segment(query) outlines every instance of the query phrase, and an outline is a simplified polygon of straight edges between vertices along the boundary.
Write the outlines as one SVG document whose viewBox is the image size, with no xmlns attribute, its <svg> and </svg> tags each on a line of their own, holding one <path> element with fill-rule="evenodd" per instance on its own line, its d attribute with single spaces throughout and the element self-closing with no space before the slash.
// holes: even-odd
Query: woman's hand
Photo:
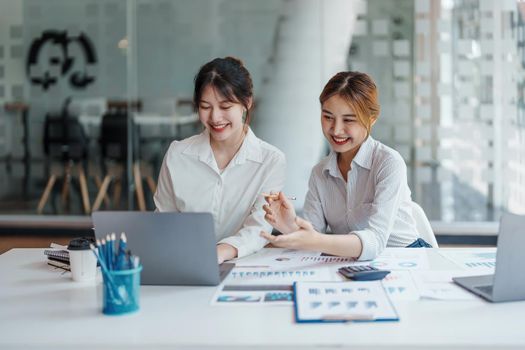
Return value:
<svg viewBox="0 0 525 350">
<path fill-rule="evenodd" d="M 320 250 L 320 239 L 322 234 L 314 230 L 314 229 L 310 222 L 298 217 L 294 221 L 299 229 L 290 233 L 277 236 L 273 236 L 266 232 L 262 231 L 260 235 L 271 243 L 276 247 L 293 249 L 308 250 Z"/>
<path fill-rule="evenodd" d="M 283 193 L 282 191 L 277 194 L 264 195 L 267 202 L 263 207 L 264 211 L 266 212 L 265 219 L 270 224 L 276 229 L 282 233 L 285 234 L 299 230 L 299 226 L 295 222 L 296 214 L 293 205 Z"/>
<path fill-rule="evenodd" d="M 225 260 L 230 260 L 237 257 L 238 253 L 237 249 L 234 247 L 230 245 L 225 243 L 222 243 L 217 245 L 217 252 L 218 264 L 222 264 Z"/>
</svg>

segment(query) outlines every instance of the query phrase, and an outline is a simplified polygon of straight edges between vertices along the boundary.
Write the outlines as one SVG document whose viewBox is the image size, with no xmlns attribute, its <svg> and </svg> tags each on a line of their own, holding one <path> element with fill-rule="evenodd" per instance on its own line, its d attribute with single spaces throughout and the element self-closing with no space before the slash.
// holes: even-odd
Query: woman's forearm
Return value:
<svg viewBox="0 0 525 350">
<path fill-rule="evenodd" d="M 233 259 L 237 257 L 238 253 L 238 251 L 236 248 L 229 244 L 223 243 L 217 245 L 217 249 L 218 257 L 220 262 Z"/>
<path fill-rule="evenodd" d="M 357 258 L 361 255 L 362 249 L 362 243 L 360 239 L 357 235 L 353 234 L 321 234 L 318 238 L 318 248 L 321 252 L 333 255 L 346 257 Z"/>
</svg>

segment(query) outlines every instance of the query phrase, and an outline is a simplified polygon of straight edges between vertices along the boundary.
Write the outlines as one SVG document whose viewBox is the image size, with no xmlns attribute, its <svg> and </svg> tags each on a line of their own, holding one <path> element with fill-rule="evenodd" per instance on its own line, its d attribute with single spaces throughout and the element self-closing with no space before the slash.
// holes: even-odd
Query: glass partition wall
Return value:
<svg viewBox="0 0 525 350">
<path fill-rule="evenodd" d="M 398 150 L 409 166 L 409 179 L 414 199 L 421 204 L 431 219 L 445 221 L 497 221 L 502 210 L 525 213 L 525 149 L 523 121 L 524 107 L 524 24 L 525 8 L 520 1 L 464 0 L 400 0 L 388 2 L 377 0 L 368 0 L 358 17 L 349 57 L 349 68 L 368 72 L 376 78 L 380 91 L 382 117 L 372 133 L 376 138 Z"/>
<path fill-rule="evenodd" d="M 318 96 L 326 80 L 337 71 L 351 69 L 369 73 L 378 84 L 382 113 L 371 135 L 399 151 L 407 163 L 413 198 L 421 204 L 432 221 L 498 221 L 500 211 L 525 212 L 524 70 L 525 60 L 523 3 L 510 0 L 291 0 L 196 0 L 192 1 L 130 0 L 98 0 L 78 1 L 56 0 L 0 0 L 0 214 L 87 215 L 94 210 L 154 210 L 152 197 L 163 155 L 171 142 L 200 132 L 202 128 L 192 108 L 193 77 L 201 65 L 213 58 L 231 55 L 241 58 L 253 76 L 256 112 L 251 126 L 258 136 L 283 150 L 288 159 L 286 191 L 298 197 L 299 210 L 306 193 L 310 169 L 328 150 L 320 130 Z"/>
<path fill-rule="evenodd" d="M 294 95 L 302 104 L 313 117 L 301 132 L 314 128 L 317 106 L 315 96 L 320 91 L 323 68 L 329 65 L 335 70 L 345 69 L 344 51 L 335 62 L 322 64 L 319 54 L 304 60 L 305 66 L 294 65 L 297 55 L 307 56 L 314 52 L 323 52 L 322 39 L 323 11 L 343 10 L 339 21 L 349 34 L 342 40 L 350 44 L 348 19 L 352 17 L 352 2 L 336 1 L 329 5 L 319 0 L 289 2 L 280 0 L 263 1 L 223 0 L 170 1 L 146 0 L 33 1 L 0 0 L 1 33 L 0 38 L 0 90 L 2 143 L 0 176 L 2 180 L 0 214 L 88 214 L 94 210 L 152 210 L 157 175 L 164 153 L 171 141 L 195 134 L 202 130 L 192 107 L 193 78 L 201 65 L 215 57 L 234 56 L 241 58 L 251 73 L 254 83 L 256 106 L 253 128 L 263 139 L 266 129 L 277 145 L 282 138 L 268 123 L 286 119 L 282 114 L 299 109 L 289 105 L 276 110 L 264 94 L 271 95 L 275 87 L 283 86 L 278 77 L 289 72 L 291 79 L 284 86 L 292 88 L 300 69 L 308 68 L 307 85 Z M 304 169 L 310 168 L 322 153 L 322 136 L 319 132 L 310 148 L 292 144 L 288 151 L 299 153 L 294 159 Z M 290 180 L 303 191 L 308 176 L 305 170 L 298 181 Z M 260 109 L 272 115 L 267 118 L 257 117 Z M 302 47 L 289 50 L 297 42 Z M 276 100 L 286 93 L 272 97 Z"/>
<path fill-rule="evenodd" d="M 113 198 L 104 194 L 101 207 L 128 208 L 128 188 L 131 188 L 130 171 L 127 161 L 133 158 L 131 140 L 127 134 L 131 133 L 129 112 L 139 111 L 136 105 L 130 106 L 131 83 L 127 69 L 129 61 L 125 46 L 130 16 L 127 1 L 97 2 L 41 1 L 0 1 L 1 44 L 4 53 L 2 63 L 4 73 L 1 98 L 3 107 L 2 117 L 5 134 L 12 137 L 3 144 L 2 156 L 2 213 L 55 214 L 89 214 L 93 208 L 100 189 L 111 187 Z M 105 130 L 104 117 L 112 113 L 121 115 L 117 125 L 111 125 Z"/>
</svg>

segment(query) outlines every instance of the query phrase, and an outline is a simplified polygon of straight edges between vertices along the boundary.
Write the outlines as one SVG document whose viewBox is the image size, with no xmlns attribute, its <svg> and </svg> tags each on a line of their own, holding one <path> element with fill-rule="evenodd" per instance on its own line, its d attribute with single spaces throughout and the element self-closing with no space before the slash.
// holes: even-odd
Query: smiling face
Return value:
<svg viewBox="0 0 525 350">
<path fill-rule="evenodd" d="M 347 153 L 353 157 L 357 152 L 360 146 L 368 136 L 367 129 L 359 120 L 355 112 L 348 102 L 339 95 L 335 94 L 326 100 L 322 105 L 321 122 L 324 135 L 335 152 L 347 154 Z"/>
<path fill-rule="evenodd" d="M 200 120 L 209 131 L 212 139 L 217 142 L 222 142 L 240 138 L 244 129 L 243 116 L 245 109 L 241 103 L 230 101 L 220 94 L 212 85 L 208 84 L 203 90 L 201 98 L 198 107 L 198 112 Z"/>
</svg>

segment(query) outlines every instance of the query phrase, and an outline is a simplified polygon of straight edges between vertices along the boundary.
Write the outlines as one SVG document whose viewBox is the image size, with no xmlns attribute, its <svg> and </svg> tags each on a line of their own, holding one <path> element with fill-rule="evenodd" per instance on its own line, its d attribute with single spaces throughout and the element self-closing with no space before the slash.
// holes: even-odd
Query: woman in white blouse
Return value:
<svg viewBox="0 0 525 350">
<path fill-rule="evenodd" d="M 215 59 L 202 66 L 195 78 L 193 104 L 205 129 L 201 134 L 179 141 L 173 141 L 166 154 L 160 171 L 157 190 L 154 196 L 157 211 L 198 212 L 211 212 L 214 218 L 216 235 L 218 240 L 217 249 L 219 263 L 237 257 L 241 257 L 252 253 L 263 247 L 268 242 L 258 234 L 263 230 L 268 230 L 272 227 L 265 221 L 262 206 L 265 200 L 259 193 L 282 190 L 285 178 L 285 157 L 281 151 L 256 137 L 249 127 L 251 112 L 253 104 L 253 84 L 249 73 L 240 60 L 230 57 Z"/>
<path fill-rule="evenodd" d="M 319 251 L 330 254 L 368 260 L 373 259 L 381 253 L 386 246 L 397 247 L 429 247 L 428 243 L 419 238 L 412 215 L 410 190 L 407 183 L 407 169 L 404 161 L 398 152 L 373 139 L 370 132 L 379 115 L 379 109 L 376 85 L 368 75 L 356 72 L 340 72 L 330 79 L 320 95 L 322 130 L 332 149 L 331 153 L 313 168 L 309 182 L 309 188 L 304 207 L 304 219 L 297 217 L 292 206 L 282 192 L 265 198 L 268 203 L 264 207 L 267 221 L 284 234 L 276 237 L 262 231 L 261 236 L 269 240 L 274 246 Z"/>
</svg>

